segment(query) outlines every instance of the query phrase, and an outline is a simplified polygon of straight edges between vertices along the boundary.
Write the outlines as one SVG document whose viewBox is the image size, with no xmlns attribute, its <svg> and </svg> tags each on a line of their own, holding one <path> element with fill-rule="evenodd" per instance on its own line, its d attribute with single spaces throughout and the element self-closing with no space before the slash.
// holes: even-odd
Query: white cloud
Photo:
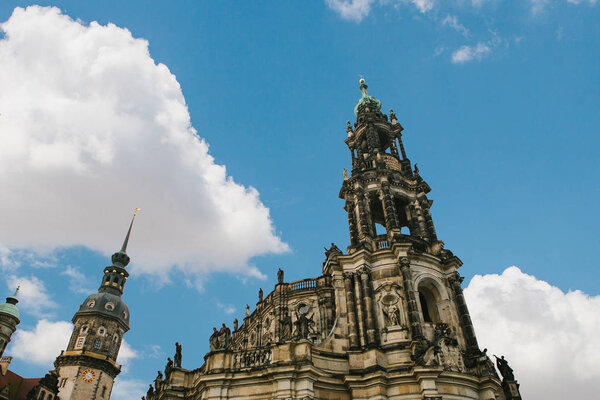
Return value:
<svg viewBox="0 0 600 400">
<path fill-rule="evenodd" d="M 117 377 L 115 380 L 112 392 L 109 397 L 113 400 L 124 400 L 139 399 L 146 394 L 146 391 L 148 387 L 148 383 L 140 380 L 130 379 L 123 379 L 123 377 Z"/>
<path fill-rule="evenodd" d="M 67 345 L 74 326 L 70 322 L 64 321 L 52 322 L 44 319 L 38 321 L 34 329 L 30 331 L 19 328 L 14 335 L 9 349 L 12 356 L 26 362 L 36 364 L 42 366 L 49 366 Z"/>
<path fill-rule="evenodd" d="M 165 275 L 173 265 L 192 275 L 215 270 L 262 276 L 256 268 L 248 265 L 249 258 L 260 254 L 285 252 L 289 248 L 276 234 L 268 209 L 260 202 L 258 190 L 236 183 L 208 152 L 208 145 L 194 130 L 179 83 L 164 64 L 156 64 L 149 54 L 147 41 L 134 38 L 129 31 L 111 24 L 104 26 L 92 21 L 87 27 L 63 14 L 58 9 L 33 6 L 26 9 L 16 8 L 9 20 L 0 26 L 5 35 L 0 41 L 0 178 L 3 194 L 0 198 L 0 242 L 4 249 L 40 251 L 82 245 L 108 255 L 119 249 L 133 206 L 144 208 L 136 222 L 129 249 L 134 270 Z M 8 257 L 3 249 L 0 257 Z"/>
<path fill-rule="evenodd" d="M 531 6 L 531 10 L 533 14 L 537 14 L 545 10 L 547 7 L 552 5 L 553 1 L 551 0 L 530 0 Z M 565 0 L 569 3 L 574 5 L 585 4 L 592 6 L 596 4 L 598 0 Z"/>
<path fill-rule="evenodd" d="M 232 304 L 224 304 L 217 300 L 215 300 L 215 302 L 218 308 L 222 310 L 225 314 L 230 315 L 234 313 L 235 313 L 236 309 Z"/>
<path fill-rule="evenodd" d="M 434 5 L 435 5 L 434 0 L 409 0 L 413 5 L 417 7 L 417 8 L 421 13 L 425 13 L 433 9 Z"/>
<path fill-rule="evenodd" d="M 87 276 L 82 273 L 79 268 L 68 265 L 61 273 L 69 278 L 69 288 L 72 292 L 82 294 L 88 294 L 94 290 L 88 287 L 90 283 Z"/>
<path fill-rule="evenodd" d="M 442 21 L 442 26 L 446 26 L 451 28 L 460 33 L 465 37 L 469 37 L 469 30 L 463 25 L 459 22 L 457 16 L 448 14 Z"/>
<path fill-rule="evenodd" d="M 13 275 L 9 275 L 6 279 L 7 288 L 12 292 L 18 285 L 20 288 L 17 297 L 19 301 L 18 307 L 28 311 L 38 317 L 46 315 L 48 310 L 58 307 L 57 304 L 53 301 L 44 284 L 40 279 L 32 275 L 29 277 Z"/>
<path fill-rule="evenodd" d="M 597 383 L 600 379 L 600 359 L 597 354 L 600 347 L 600 296 L 590 296 L 578 290 L 565 293 L 560 289 L 523 272 L 518 267 L 509 267 L 500 275 L 493 274 L 482 276 L 476 275 L 465 290 L 465 295 L 471 314 L 480 346 L 489 348 L 488 354 L 505 355 L 521 385 L 522 397 L 533 400 L 561 400 L 569 398 L 595 398 L 597 393 Z"/>
<path fill-rule="evenodd" d="M 470 61 L 475 60 L 481 60 L 486 56 L 491 53 L 491 48 L 486 44 L 480 42 L 475 46 L 471 46 L 465 45 L 461 47 L 452 53 L 451 59 L 453 63 L 463 64 Z"/>
<path fill-rule="evenodd" d="M 366 16 L 370 13 L 371 7 L 375 0 L 325 0 L 330 8 L 338 13 L 342 18 L 359 22 Z"/>
</svg>

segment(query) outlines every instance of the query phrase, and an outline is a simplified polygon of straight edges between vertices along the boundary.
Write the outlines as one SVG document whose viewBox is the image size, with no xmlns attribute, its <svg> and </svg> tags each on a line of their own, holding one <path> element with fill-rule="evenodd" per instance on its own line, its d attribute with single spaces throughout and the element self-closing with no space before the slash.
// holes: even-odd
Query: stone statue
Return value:
<svg viewBox="0 0 600 400">
<path fill-rule="evenodd" d="M 347 125 L 346 126 L 347 132 L 353 132 L 353 129 L 350 121 L 347 121 Z"/>
<path fill-rule="evenodd" d="M 219 331 L 215 328 L 217 327 L 213 327 L 213 332 L 209 339 L 210 351 L 213 351 L 219 349 L 219 340 L 218 342 Z"/>
<path fill-rule="evenodd" d="M 149 398 L 154 395 L 154 389 L 151 383 L 149 386 L 149 388 L 147 392 L 147 397 Z"/>
<path fill-rule="evenodd" d="M 284 281 L 284 271 L 280 268 L 279 267 L 277 274 L 277 279 L 279 284 L 282 284 Z"/>
<path fill-rule="evenodd" d="M 328 259 L 331 254 L 336 253 L 342 254 L 342 251 L 333 243 L 331 243 L 331 247 L 328 249 L 324 247 L 326 260 L 327 259 Z"/>
<path fill-rule="evenodd" d="M 382 307 L 383 312 L 386 319 L 387 326 L 396 326 L 401 325 L 400 320 L 400 315 L 398 307 L 393 304 L 387 307 Z"/>
<path fill-rule="evenodd" d="M 419 169 L 417 165 L 417 163 L 415 163 L 414 166 L 414 175 L 418 177 L 419 175 Z"/>
<path fill-rule="evenodd" d="M 173 361 L 169 356 L 168 359 L 165 369 L 165 377 L 167 377 L 168 378 L 173 368 Z"/>
<path fill-rule="evenodd" d="M 347 170 L 344 167 L 343 170 L 343 176 L 344 180 L 348 180 L 349 178 Z"/>
<path fill-rule="evenodd" d="M 296 313 L 297 318 L 294 324 L 296 327 L 296 338 L 303 339 L 307 339 L 310 332 L 310 328 L 314 323 L 311 316 L 310 318 L 306 317 L 306 314 L 300 313 Z"/>
<path fill-rule="evenodd" d="M 175 345 L 176 346 L 176 350 L 174 358 L 174 363 L 176 368 L 181 368 L 182 356 L 182 347 L 177 341 Z"/>
<path fill-rule="evenodd" d="M 163 380 L 163 376 L 162 371 L 158 370 L 156 379 L 154 381 L 157 392 L 162 385 Z"/>
<path fill-rule="evenodd" d="M 259 302 L 262 302 L 263 300 L 263 291 L 261 287 L 259 290 Z"/>
<path fill-rule="evenodd" d="M 250 315 L 250 307 L 247 303 L 246 308 L 245 317 L 249 317 Z"/>
<path fill-rule="evenodd" d="M 235 318 L 233 322 L 233 326 L 235 332 L 236 331 L 238 330 L 238 325 L 239 323 L 237 318 Z"/>
<path fill-rule="evenodd" d="M 513 370 L 508 364 L 503 355 L 500 359 L 494 355 L 496 359 L 496 364 L 503 378 L 503 380 L 508 381 L 514 381 L 515 379 L 514 377 Z"/>
<path fill-rule="evenodd" d="M 280 339 L 287 339 L 291 337 L 292 329 L 292 323 L 291 316 L 286 312 L 284 316 L 280 321 L 281 326 L 280 335 Z"/>
<path fill-rule="evenodd" d="M 218 339 L 219 349 L 224 349 L 229 346 L 231 332 L 229 328 L 223 323 L 221 328 L 218 333 Z"/>
<path fill-rule="evenodd" d="M 397 120 L 397 118 L 395 112 L 390 107 L 389 114 L 390 121 Z"/>
</svg>

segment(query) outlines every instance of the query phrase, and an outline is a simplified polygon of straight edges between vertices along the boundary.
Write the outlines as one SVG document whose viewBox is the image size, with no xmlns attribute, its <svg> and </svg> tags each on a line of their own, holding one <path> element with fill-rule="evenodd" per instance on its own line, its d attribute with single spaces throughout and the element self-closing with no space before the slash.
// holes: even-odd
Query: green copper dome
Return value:
<svg viewBox="0 0 600 400">
<path fill-rule="evenodd" d="M 12 316 L 18 319 L 19 319 L 19 311 L 16 305 L 18 302 L 17 296 L 19 288 L 18 287 L 13 295 L 6 298 L 6 303 L 0 304 L 0 313 L 4 313 Z"/>
<path fill-rule="evenodd" d="M 365 84 L 365 80 L 361 78 L 360 83 L 360 89 L 362 93 L 362 96 L 359 100 L 354 110 L 355 115 L 358 115 L 359 111 L 363 111 L 365 107 L 370 107 L 378 111 L 381 111 L 382 102 L 371 96 L 367 94 L 367 90 L 368 86 Z"/>
</svg>

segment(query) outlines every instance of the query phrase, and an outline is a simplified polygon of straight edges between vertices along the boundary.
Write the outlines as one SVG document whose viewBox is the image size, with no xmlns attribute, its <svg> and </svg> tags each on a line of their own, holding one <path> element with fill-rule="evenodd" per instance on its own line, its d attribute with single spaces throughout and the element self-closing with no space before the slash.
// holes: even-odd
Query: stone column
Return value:
<svg viewBox="0 0 600 400">
<path fill-rule="evenodd" d="M 357 197 L 358 207 L 358 214 L 360 234 L 363 237 L 372 237 L 372 229 L 370 225 L 369 216 L 367 206 L 365 203 L 365 197 L 364 193 L 359 193 Z"/>
<path fill-rule="evenodd" d="M 479 348 L 474 329 L 466 303 L 461 285 L 463 278 L 455 271 L 455 275 L 449 278 L 449 282 L 453 291 L 455 303 L 457 308 L 461 327 L 464 335 L 468 352 L 479 352 Z"/>
<path fill-rule="evenodd" d="M 426 204 L 423 208 L 422 206 L 423 213 L 428 235 L 432 242 L 433 241 L 437 241 L 437 237 L 432 218 L 429 208 L 429 204 Z"/>
<path fill-rule="evenodd" d="M 367 334 L 367 342 L 369 345 L 376 344 L 376 328 L 374 319 L 373 306 L 373 302 L 371 294 L 370 285 L 370 281 L 368 271 L 364 268 L 360 273 L 360 277 L 362 285 L 362 294 L 364 301 L 364 305 L 366 310 Z"/>
<path fill-rule="evenodd" d="M 416 296 L 412 279 L 412 276 L 410 268 L 410 261 L 407 256 L 400 259 L 400 267 L 407 299 L 409 322 L 411 327 L 412 341 L 423 339 L 423 333 L 421 323 L 421 318 L 418 309 Z"/>
<path fill-rule="evenodd" d="M 382 193 L 381 197 L 386 224 L 386 228 L 388 233 L 392 230 L 398 228 L 398 223 L 396 211 L 392 196 L 390 192 L 389 186 L 389 182 L 382 182 Z"/>
<path fill-rule="evenodd" d="M 401 154 L 403 160 L 406 160 L 407 158 L 407 157 L 403 144 L 401 137 L 402 136 L 398 136 L 398 142 Z"/>
<path fill-rule="evenodd" d="M 397 159 L 400 160 L 399 154 L 398 151 L 395 140 L 392 140 L 390 146 L 390 151 L 393 156 Z"/>
<path fill-rule="evenodd" d="M 417 222 L 419 227 L 420 233 L 423 238 L 427 238 L 427 227 L 422 208 L 421 207 L 418 200 L 416 200 L 415 203 L 415 211 Z"/>
<path fill-rule="evenodd" d="M 358 326 L 360 346 L 365 347 L 367 343 L 366 336 L 366 316 L 364 304 L 364 299 L 361 293 L 361 285 L 359 275 L 358 273 L 354 275 L 354 281 L 356 297 L 355 296 L 356 302 L 357 320 Z"/>
<path fill-rule="evenodd" d="M 354 296 L 352 274 L 348 273 L 343 274 L 344 281 L 346 302 L 347 314 L 348 333 L 350 348 L 357 348 L 359 344 L 357 333 L 356 318 Z"/>
<path fill-rule="evenodd" d="M 359 241 L 359 235 L 356 220 L 355 210 L 355 206 L 354 202 L 350 201 L 346 201 L 346 206 L 345 208 L 348 214 L 348 221 L 350 236 L 350 240 L 351 246 L 355 246 Z"/>
</svg>

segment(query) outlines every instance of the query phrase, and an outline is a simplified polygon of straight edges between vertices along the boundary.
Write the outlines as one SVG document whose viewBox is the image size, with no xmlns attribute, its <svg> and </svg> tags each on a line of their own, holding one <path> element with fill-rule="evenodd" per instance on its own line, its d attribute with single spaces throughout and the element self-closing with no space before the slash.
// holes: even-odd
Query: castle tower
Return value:
<svg viewBox="0 0 600 400">
<path fill-rule="evenodd" d="M 0 304 L 0 356 L 1 358 L 7 346 L 11 339 L 12 334 L 16 331 L 16 326 L 20 323 L 19 316 L 19 311 L 16 305 L 18 302 L 17 296 L 19 289 L 18 287 L 12 296 L 6 297 L 6 303 Z"/>
<path fill-rule="evenodd" d="M 116 362 L 117 357 L 124 335 L 129 329 L 130 311 L 121 298 L 124 286 L 129 275 L 125 268 L 130 261 L 126 250 L 134 220 L 138 210 L 136 208 L 121 250 L 112 255 L 112 265 L 105 268 L 103 277 L 97 293 L 89 295 L 81 305 L 72 320 L 74 328 L 66 350 L 54 362 L 58 376 L 59 396 L 61 400 L 85 400 L 108 399 L 112 390 L 114 380 L 120 372 L 120 366 Z"/>
</svg>

